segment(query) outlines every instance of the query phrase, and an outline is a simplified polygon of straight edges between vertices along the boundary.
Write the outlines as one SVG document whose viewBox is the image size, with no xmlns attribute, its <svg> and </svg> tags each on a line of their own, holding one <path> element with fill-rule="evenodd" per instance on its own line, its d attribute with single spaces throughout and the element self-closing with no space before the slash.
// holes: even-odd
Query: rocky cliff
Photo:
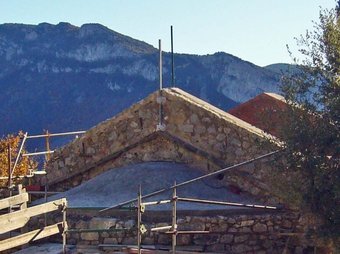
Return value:
<svg viewBox="0 0 340 254">
<path fill-rule="evenodd" d="M 158 88 L 158 51 L 153 46 L 118 33 L 98 24 L 86 24 L 80 27 L 65 23 L 54 25 L 44 23 L 37 25 L 9 24 L 0 25 L 0 121 L 0 135 L 22 129 L 31 133 L 41 133 L 44 128 L 53 132 L 86 129 L 116 114 L 144 97 Z M 175 54 L 176 86 L 225 110 L 239 103 L 247 100 L 264 91 L 277 93 L 280 74 L 276 72 L 255 65 L 228 54 L 221 52 L 205 56 L 182 54 Z M 170 86 L 170 54 L 164 52 L 164 87 Z"/>
</svg>

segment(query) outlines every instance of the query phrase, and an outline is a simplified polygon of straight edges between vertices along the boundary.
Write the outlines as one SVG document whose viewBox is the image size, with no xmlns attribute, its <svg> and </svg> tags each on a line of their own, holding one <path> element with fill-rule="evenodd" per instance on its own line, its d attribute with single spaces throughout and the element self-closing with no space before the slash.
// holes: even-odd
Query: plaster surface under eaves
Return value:
<svg viewBox="0 0 340 254">
<path fill-rule="evenodd" d="M 200 171 L 189 167 L 187 165 L 170 162 L 148 162 L 146 163 L 136 164 L 109 170 L 74 188 L 62 193 L 50 197 L 49 200 L 53 200 L 66 197 L 68 202 L 68 206 L 72 208 L 83 207 L 101 208 L 108 207 L 136 198 L 139 186 L 141 185 L 143 195 L 172 186 L 176 180 L 177 184 L 204 175 Z M 225 187 L 222 186 L 221 180 L 214 176 L 207 179 L 200 180 L 177 189 L 177 196 L 182 197 L 195 198 L 252 204 L 260 204 L 253 199 L 243 194 L 238 195 L 230 191 Z M 189 203 L 178 202 L 177 206 L 179 210 L 237 209 L 240 207 L 210 205 Z M 147 201 L 170 199 L 172 192 L 170 191 L 147 199 Z M 164 205 L 152 206 L 147 209 L 164 210 L 171 209 L 171 205 Z"/>
</svg>

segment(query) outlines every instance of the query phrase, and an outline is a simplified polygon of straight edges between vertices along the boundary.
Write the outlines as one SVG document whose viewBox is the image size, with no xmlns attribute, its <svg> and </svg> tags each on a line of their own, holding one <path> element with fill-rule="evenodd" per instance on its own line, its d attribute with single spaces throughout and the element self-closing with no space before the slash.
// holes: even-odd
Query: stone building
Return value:
<svg viewBox="0 0 340 254">
<path fill-rule="evenodd" d="M 310 243 L 294 237 L 295 232 L 305 232 L 306 220 L 295 211 L 289 209 L 275 193 L 271 178 L 272 172 L 276 170 L 277 154 L 254 159 L 280 149 L 280 144 L 274 137 L 260 129 L 191 95 L 177 88 L 168 88 L 156 92 L 112 118 L 100 123 L 72 142 L 54 153 L 48 164 L 47 177 L 40 180 L 43 185 L 47 182 L 49 190 L 64 191 L 74 198 L 76 193 L 81 194 L 87 183 L 87 190 L 92 190 L 97 195 L 101 195 L 99 185 L 112 186 L 112 205 L 119 203 L 117 197 L 125 195 L 127 189 L 132 188 L 135 196 L 136 185 L 143 184 L 145 190 L 154 184 L 151 178 L 158 182 L 167 181 L 160 170 L 159 177 L 148 175 L 148 169 L 143 177 L 137 176 L 138 171 L 133 171 L 122 179 L 113 178 L 112 182 L 94 182 L 100 177 L 104 178 L 107 173 L 142 168 L 149 163 L 168 163 L 173 170 L 173 176 L 176 181 L 177 166 L 198 172 L 202 175 L 250 160 L 251 162 L 215 176 L 215 181 L 240 202 L 247 201 L 252 203 L 269 205 L 280 208 L 275 210 L 243 208 L 235 209 L 200 209 L 185 207 L 178 212 L 178 227 L 183 229 L 209 231 L 209 234 L 178 235 L 178 248 L 217 253 L 280 253 L 284 250 L 300 253 L 305 249 L 311 248 Z M 69 227 L 74 228 L 136 228 L 136 215 L 132 212 L 114 210 L 104 213 L 99 213 L 100 206 L 85 209 L 75 206 L 69 212 Z M 93 245 L 108 244 L 136 244 L 136 236 L 134 232 L 116 233 L 71 233 L 68 242 Z M 169 211 L 151 210 L 144 217 L 146 227 L 160 226 L 172 220 Z M 147 232 L 143 237 L 143 244 L 162 246 L 171 244 L 171 236 L 161 233 Z M 215 189 L 220 200 L 228 201 L 228 197 L 222 197 L 222 191 Z M 195 194 L 201 192 L 201 187 L 197 185 Z M 117 187 L 119 182 L 125 183 L 121 189 Z M 72 198 L 69 204 L 72 208 Z"/>
</svg>

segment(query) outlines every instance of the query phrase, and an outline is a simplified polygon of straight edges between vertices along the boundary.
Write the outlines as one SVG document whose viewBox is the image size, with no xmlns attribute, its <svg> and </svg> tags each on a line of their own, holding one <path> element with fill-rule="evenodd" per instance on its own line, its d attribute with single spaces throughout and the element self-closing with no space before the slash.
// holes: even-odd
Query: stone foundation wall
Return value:
<svg viewBox="0 0 340 254">
<path fill-rule="evenodd" d="M 299 214 L 290 213 L 280 213 L 270 214 L 261 212 L 257 213 L 241 212 L 219 215 L 222 211 L 210 213 L 202 215 L 198 214 L 195 211 L 178 214 L 178 230 L 187 230 L 210 231 L 210 234 L 182 234 L 177 236 L 177 244 L 180 249 L 194 249 L 198 251 L 221 253 L 281 253 L 286 246 L 296 253 L 303 248 L 299 247 L 291 246 L 291 241 L 287 243 L 289 237 L 279 233 L 289 233 L 298 229 Z M 129 231 L 106 232 L 74 233 L 68 234 L 68 244 L 90 245 L 107 244 L 120 244 L 137 245 L 136 230 L 136 223 L 135 213 L 106 217 L 93 217 L 93 215 L 84 213 L 78 214 L 68 213 L 68 222 L 69 228 L 78 229 L 129 229 Z M 167 212 L 152 212 L 150 215 L 146 214 L 141 217 L 147 229 L 155 227 L 170 225 L 171 214 Z M 142 244 L 149 245 L 156 245 L 162 247 L 167 246 L 171 246 L 171 235 L 160 233 L 154 233 L 149 231 L 142 238 Z"/>
</svg>

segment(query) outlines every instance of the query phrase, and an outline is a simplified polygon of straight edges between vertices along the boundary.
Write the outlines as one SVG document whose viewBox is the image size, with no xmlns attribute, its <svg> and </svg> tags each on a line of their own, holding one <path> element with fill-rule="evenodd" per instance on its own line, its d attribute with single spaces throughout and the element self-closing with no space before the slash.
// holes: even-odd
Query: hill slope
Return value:
<svg viewBox="0 0 340 254">
<path fill-rule="evenodd" d="M 54 25 L 43 23 L 38 25 L 7 24 L 0 25 L 0 118 L 2 123 L 0 127 L 0 135 L 22 129 L 32 134 L 41 133 L 44 128 L 52 132 L 86 129 L 114 115 L 158 88 L 158 50 L 145 43 L 120 34 L 98 24 L 86 24 L 80 27 L 65 23 Z M 278 91 L 279 74 L 225 53 L 202 56 L 183 54 L 175 54 L 176 87 L 177 86 L 225 110 L 239 103 L 247 100 L 264 91 L 271 92 Z M 170 82 L 170 53 L 164 53 L 164 80 L 165 88 Z"/>
</svg>

